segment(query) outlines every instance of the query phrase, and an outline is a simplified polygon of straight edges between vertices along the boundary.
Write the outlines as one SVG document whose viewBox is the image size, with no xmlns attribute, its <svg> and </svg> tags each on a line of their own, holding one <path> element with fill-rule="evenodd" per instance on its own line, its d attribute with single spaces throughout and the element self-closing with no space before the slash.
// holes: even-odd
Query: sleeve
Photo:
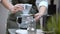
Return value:
<svg viewBox="0 0 60 34">
<path fill-rule="evenodd" d="M 44 6 L 48 8 L 48 1 L 42 1 L 39 3 L 39 7 L 43 5 Z"/>
</svg>

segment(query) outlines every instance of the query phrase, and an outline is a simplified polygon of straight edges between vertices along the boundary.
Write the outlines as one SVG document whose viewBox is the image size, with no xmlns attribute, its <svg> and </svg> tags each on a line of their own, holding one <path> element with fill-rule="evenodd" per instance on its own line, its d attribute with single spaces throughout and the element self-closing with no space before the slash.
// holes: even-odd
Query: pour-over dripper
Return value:
<svg viewBox="0 0 60 34">
<path fill-rule="evenodd" d="M 24 8 L 23 13 L 25 15 L 29 14 L 30 10 L 31 10 L 32 6 L 31 4 L 24 4 Z"/>
</svg>

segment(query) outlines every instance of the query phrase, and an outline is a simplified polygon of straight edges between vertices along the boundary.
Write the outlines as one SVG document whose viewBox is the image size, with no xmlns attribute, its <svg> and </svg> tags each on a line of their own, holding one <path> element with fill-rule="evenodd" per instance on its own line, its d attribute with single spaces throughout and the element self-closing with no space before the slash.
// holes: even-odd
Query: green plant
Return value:
<svg viewBox="0 0 60 34">
<path fill-rule="evenodd" d="M 47 22 L 47 24 L 48 22 L 47 27 L 49 31 L 52 30 L 53 27 L 56 34 L 60 34 L 60 17 L 59 19 L 60 16 L 58 14 L 58 24 L 56 21 L 56 15 L 54 15 L 50 17 Z"/>
</svg>

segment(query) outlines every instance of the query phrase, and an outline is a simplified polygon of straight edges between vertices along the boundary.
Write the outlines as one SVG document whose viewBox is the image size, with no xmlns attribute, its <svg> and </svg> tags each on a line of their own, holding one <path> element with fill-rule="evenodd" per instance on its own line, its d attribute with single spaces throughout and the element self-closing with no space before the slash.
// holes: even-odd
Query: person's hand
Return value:
<svg viewBox="0 0 60 34">
<path fill-rule="evenodd" d="M 35 14 L 35 19 L 37 22 L 40 18 L 40 13 L 36 13 L 38 14 Z"/>
<path fill-rule="evenodd" d="M 19 4 L 17 4 L 10 9 L 11 11 L 11 13 L 16 13 L 17 11 L 21 11 L 25 8 L 21 5 Z"/>
</svg>

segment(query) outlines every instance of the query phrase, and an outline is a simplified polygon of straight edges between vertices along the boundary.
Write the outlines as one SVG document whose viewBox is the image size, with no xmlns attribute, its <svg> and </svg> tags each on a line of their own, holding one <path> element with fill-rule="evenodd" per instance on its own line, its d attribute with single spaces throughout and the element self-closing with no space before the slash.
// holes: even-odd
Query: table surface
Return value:
<svg viewBox="0 0 60 34">
<path fill-rule="evenodd" d="M 21 29 L 8 29 L 9 33 L 12 34 L 16 34 L 16 31 L 19 30 L 17 31 L 21 34 L 44 34 L 41 32 L 44 32 L 40 29 L 37 29 L 36 32 L 29 32 L 26 30 Z"/>
</svg>

